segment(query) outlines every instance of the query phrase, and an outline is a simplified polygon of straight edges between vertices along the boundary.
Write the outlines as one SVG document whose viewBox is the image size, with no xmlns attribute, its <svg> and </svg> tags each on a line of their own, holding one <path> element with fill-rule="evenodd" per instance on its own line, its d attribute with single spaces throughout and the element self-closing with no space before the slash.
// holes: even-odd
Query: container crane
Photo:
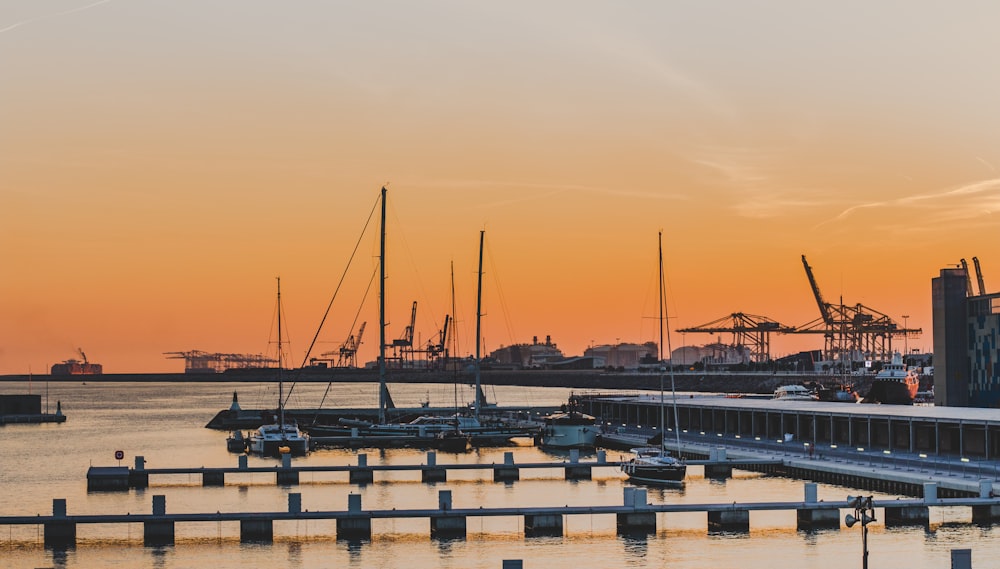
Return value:
<svg viewBox="0 0 1000 569">
<path fill-rule="evenodd" d="M 357 351 L 362 342 L 362 338 L 366 327 L 366 322 L 362 322 L 358 332 L 357 336 L 351 334 L 345 342 L 340 346 L 337 367 L 356 367 L 356 357 Z"/>
<path fill-rule="evenodd" d="M 767 317 L 748 314 L 739 312 L 729 315 L 699 326 L 677 330 L 682 333 L 733 333 L 732 346 L 749 348 L 752 360 L 759 362 L 770 361 L 770 334 L 790 331 L 794 329 L 781 324 Z"/>
<path fill-rule="evenodd" d="M 393 359 L 400 360 L 401 364 L 409 359 L 412 360 L 413 346 L 413 340 L 417 310 L 417 300 L 412 303 L 411 317 L 409 325 L 405 327 L 403 334 L 400 338 L 393 340 L 391 346 L 393 349 Z"/>
<path fill-rule="evenodd" d="M 970 270 L 966 259 L 962 258 L 960 261 L 962 267 L 966 274 L 967 280 L 966 278 L 967 290 L 967 296 L 975 296 L 972 282 L 972 278 Z"/>
<path fill-rule="evenodd" d="M 976 275 L 979 293 L 980 297 L 981 296 L 987 295 L 981 268 L 979 261 L 977 257 L 972 258 Z"/>
</svg>

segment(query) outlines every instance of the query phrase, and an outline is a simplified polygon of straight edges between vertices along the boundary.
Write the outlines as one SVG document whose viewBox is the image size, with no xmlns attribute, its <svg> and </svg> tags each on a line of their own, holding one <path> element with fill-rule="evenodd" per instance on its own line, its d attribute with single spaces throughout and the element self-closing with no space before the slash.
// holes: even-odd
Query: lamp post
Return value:
<svg viewBox="0 0 1000 569">
<path fill-rule="evenodd" d="M 909 316 L 904 314 L 902 317 L 904 321 L 904 358 L 903 363 L 905 365 L 908 354 L 908 331 L 907 333 L 908 328 L 907 321 Z"/>
<path fill-rule="evenodd" d="M 849 528 L 860 521 L 862 528 L 863 560 L 862 569 L 868 569 L 868 562 L 867 525 L 871 522 L 876 521 L 874 506 L 872 500 L 872 496 L 865 497 L 859 496 L 848 496 L 848 507 L 854 509 L 854 514 L 847 514 L 845 517 L 845 523 Z"/>
</svg>

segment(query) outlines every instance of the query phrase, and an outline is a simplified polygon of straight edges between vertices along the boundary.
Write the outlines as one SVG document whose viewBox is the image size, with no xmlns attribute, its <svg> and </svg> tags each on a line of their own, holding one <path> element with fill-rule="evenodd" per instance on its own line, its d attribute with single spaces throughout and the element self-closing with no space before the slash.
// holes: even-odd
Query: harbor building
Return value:
<svg viewBox="0 0 1000 569">
<path fill-rule="evenodd" d="M 551 337 L 547 335 L 544 344 L 538 342 L 538 337 L 534 336 L 531 344 L 517 344 L 500 348 L 494 351 L 490 355 L 498 364 L 515 369 L 528 369 L 545 367 L 549 362 L 557 362 L 566 359 L 561 350 L 551 341 Z"/>
<path fill-rule="evenodd" d="M 658 349 L 656 342 L 647 342 L 642 344 L 630 343 L 620 343 L 612 345 L 598 345 L 587 348 L 584 353 L 584 357 L 591 357 L 601 365 L 595 363 L 595 367 L 606 367 L 627 370 L 636 370 L 640 368 L 640 364 L 651 358 L 655 362 Z"/>
<path fill-rule="evenodd" d="M 973 258 L 977 275 L 978 295 L 975 290 L 967 265 L 963 260 L 961 268 L 942 268 L 939 275 L 932 280 L 932 299 L 933 317 L 935 406 L 1000 408 L 1000 293 L 987 294 L 977 259 Z"/>
</svg>

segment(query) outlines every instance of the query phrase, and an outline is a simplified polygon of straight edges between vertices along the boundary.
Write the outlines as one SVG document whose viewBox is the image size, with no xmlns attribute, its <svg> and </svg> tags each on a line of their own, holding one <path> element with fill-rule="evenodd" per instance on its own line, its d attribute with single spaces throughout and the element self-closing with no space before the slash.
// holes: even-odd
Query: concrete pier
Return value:
<svg viewBox="0 0 1000 569">
<path fill-rule="evenodd" d="M 443 514 L 443 515 L 430 515 L 430 534 L 432 539 L 444 539 L 465 538 L 466 534 L 466 516 L 462 515 L 453 515 Z M 439 510 L 443 512 L 447 512 L 452 510 L 452 496 L 450 490 L 441 490 L 439 493 Z"/>
<path fill-rule="evenodd" d="M 128 467 L 98 467 L 90 466 L 87 472 L 87 491 L 118 491 L 122 490 L 127 491 L 129 488 L 129 471 Z"/>
<path fill-rule="evenodd" d="M 929 508 L 926 506 L 906 506 L 902 507 L 888 506 L 884 506 L 884 517 L 883 521 L 886 527 L 913 526 L 927 526 L 929 523 Z"/>
<path fill-rule="evenodd" d="M 710 532 L 739 532 L 744 533 L 749 532 L 749 510 L 734 508 L 733 509 L 718 511 L 708 511 L 708 527 Z"/>
<path fill-rule="evenodd" d="M 241 543 L 273 543 L 273 519 L 244 519 L 240 521 L 240 539 Z"/>
<path fill-rule="evenodd" d="M 372 469 L 368 468 L 367 461 L 367 454 L 363 453 L 358 453 L 358 464 L 356 469 L 352 469 L 349 474 L 349 482 L 353 484 L 369 484 L 374 482 L 374 473 Z"/>
<path fill-rule="evenodd" d="M 558 514 L 545 514 L 541 515 L 524 515 L 524 531 L 525 537 L 561 537 L 563 534 L 563 516 Z"/>
<path fill-rule="evenodd" d="M 797 529 L 802 530 L 807 530 L 831 528 L 839 528 L 840 524 L 839 509 L 822 509 L 808 506 L 814 504 L 818 505 L 817 497 L 818 495 L 816 483 L 806 483 L 804 491 L 806 507 L 797 509 L 796 512 L 796 521 Z"/>
<path fill-rule="evenodd" d="M 633 510 L 616 514 L 616 523 L 617 533 L 621 535 L 646 535 L 655 534 L 657 530 L 656 515 L 654 511 L 645 511 L 648 506 L 646 489 L 642 488 L 624 487 L 623 492 L 623 505 Z"/>
<path fill-rule="evenodd" d="M 447 478 L 447 469 L 443 467 L 437 467 L 436 462 L 436 452 L 430 450 L 427 454 L 427 459 L 426 468 L 421 470 L 421 480 L 425 483 L 429 483 L 446 482 Z"/>
<path fill-rule="evenodd" d="M 725 462 L 727 454 L 725 448 L 717 448 L 709 450 L 709 463 L 704 464 L 704 474 L 706 478 L 719 479 L 726 479 L 732 477 L 733 466 Z"/>
<path fill-rule="evenodd" d="M 580 452 L 577 448 L 570 450 L 570 459 L 568 464 L 564 467 L 565 477 L 566 480 L 590 480 L 592 477 L 591 469 L 590 465 L 583 465 L 579 463 L 579 456 Z"/>
<path fill-rule="evenodd" d="M 148 520 L 143 523 L 144 546 L 154 546 L 173 545 L 175 537 L 175 523 L 171 520 Z M 153 516 L 166 516 L 165 495 L 153 495 L 153 501 L 152 512 Z"/>
<path fill-rule="evenodd" d="M 44 523 L 44 547 L 61 548 L 75 547 L 76 541 L 76 525 L 74 522 L 59 518 L 66 518 L 66 499 L 53 499 L 53 519 Z"/>
<path fill-rule="evenodd" d="M 496 482 L 509 482 L 519 480 L 519 469 L 514 464 L 513 452 L 504 452 L 504 465 L 494 465 L 493 470 L 493 480 Z"/>
<path fill-rule="evenodd" d="M 354 540 L 361 539 L 370 540 L 372 535 L 371 524 L 371 518 L 364 515 L 362 511 L 362 496 L 359 494 L 350 494 L 348 497 L 348 517 L 339 517 L 336 521 L 336 531 L 337 539 L 344 540 Z"/>
</svg>

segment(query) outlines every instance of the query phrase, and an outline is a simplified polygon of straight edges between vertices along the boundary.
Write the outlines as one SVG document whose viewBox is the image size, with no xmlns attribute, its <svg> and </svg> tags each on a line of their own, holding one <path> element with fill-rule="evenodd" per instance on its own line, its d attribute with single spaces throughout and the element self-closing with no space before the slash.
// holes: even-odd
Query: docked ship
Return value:
<svg viewBox="0 0 1000 569">
<path fill-rule="evenodd" d="M 101 364 L 89 362 L 85 353 L 80 349 L 77 350 L 83 360 L 69 359 L 57 364 L 51 365 L 51 375 L 56 376 L 79 375 L 100 375 L 104 372 Z"/>
<path fill-rule="evenodd" d="M 541 431 L 540 444 L 543 448 L 560 449 L 590 449 L 594 448 L 599 430 L 595 417 L 575 410 L 565 411 L 544 417 L 544 426 Z"/>
<path fill-rule="evenodd" d="M 901 354 L 897 352 L 893 355 L 891 363 L 887 364 L 877 373 L 869 390 L 861 402 L 903 405 L 912 405 L 919 389 L 919 376 L 915 368 L 908 369 L 903 362 Z"/>
</svg>

